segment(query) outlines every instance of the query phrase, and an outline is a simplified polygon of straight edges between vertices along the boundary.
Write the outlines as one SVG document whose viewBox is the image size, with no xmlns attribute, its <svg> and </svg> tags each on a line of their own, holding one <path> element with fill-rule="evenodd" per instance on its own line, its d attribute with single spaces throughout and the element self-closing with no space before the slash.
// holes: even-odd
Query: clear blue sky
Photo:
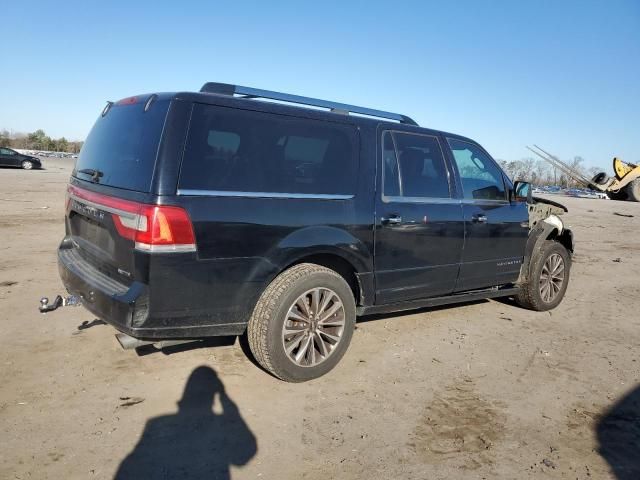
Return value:
<svg viewBox="0 0 640 480">
<path fill-rule="evenodd" d="M 496 158 L 517 159 L 529 156 L 523 145 L 536 143 L 566 159 L 581 154 L 590 166 L 600 165 L 609 170 L 612 156 L 640 163 L 640 0 L 580 1 L 405 1 L 223 2 L 171 2 L 167 7 L 160 1 L 4 2 L 2 9 L 2 64 L 0 76 L 0 128 L 29 132 L 42 127 L 50 136 L 83 139 L 106 101 L 153 91 L 198 90 L 205 81 L 220 81 L 311 96 L 405 113 L 424 126 L 465 134 L 481 142 Z"/>
</svg>

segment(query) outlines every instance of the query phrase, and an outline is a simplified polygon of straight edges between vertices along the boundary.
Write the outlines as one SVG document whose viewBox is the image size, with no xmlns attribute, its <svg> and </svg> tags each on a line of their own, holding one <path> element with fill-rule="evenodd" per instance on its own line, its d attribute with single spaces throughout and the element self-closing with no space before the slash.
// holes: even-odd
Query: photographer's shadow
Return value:
<svg viewBox="0 0 640 480">
<path fill-rule="evenodd" d="M 234 402 L 227 396 L 222 383 L 211 367 L 201 366 L 194 370 L 188 380 L 176 414 L 152 418 L 147 422 L 141 439 L 134 449 L 121 464 L 115 476 L 116 480 L 152 478 L 209 479 L 230 479 L 229 469 L 231 465 L 240 466 L 245 464 L 258 452 L 256 439 L 242 418 Z M 222 413 L 213 413 L 213 405 L 217 393 Z"/>
<path fill-rule="evenodd" d="M 619 480 L 640 480 L 640 386 L 638 386 L 610 408 L 600 420 L 596 428 L 597 437 L 599 442 L 599 452 L 608 463 L 615 478 Z"/>
</svg>

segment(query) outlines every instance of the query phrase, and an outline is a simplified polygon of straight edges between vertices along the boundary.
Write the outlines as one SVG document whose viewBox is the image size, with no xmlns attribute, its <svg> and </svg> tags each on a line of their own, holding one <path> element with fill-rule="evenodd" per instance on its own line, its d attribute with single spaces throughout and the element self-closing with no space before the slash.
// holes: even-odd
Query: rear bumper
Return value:
<svg viewBox="0 0 640 480">
<path fill-rule="evenodd" d="M 194 318 L 186 312 L 180 316 L 174 311 L 169 315 L 159 312 L 154 312 L 150 300 L 154 296 L 148 285 L 138 282 L 126 285 L 104 274 L 84 260 L 70 241 L 65 238 L 58 251 L 58 268 L 60 277 L 65 287 L 70 294 L 79 296 L 83 306 L 98 318 L 108 323 L 120 331 L 135 338 L 153 340 L 187 338 L 197 338 L 213 336 L 238 335 L 242 334 L 246 327 L 246 322 L 240 323 L 210 324 L 202 322 L 202 318 Z"/>
</svg>

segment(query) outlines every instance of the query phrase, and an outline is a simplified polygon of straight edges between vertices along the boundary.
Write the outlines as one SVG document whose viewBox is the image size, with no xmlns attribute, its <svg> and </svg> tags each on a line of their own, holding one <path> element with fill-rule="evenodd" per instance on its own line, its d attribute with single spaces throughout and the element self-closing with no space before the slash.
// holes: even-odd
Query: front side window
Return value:
<svg viewBox="0 0 640 480">
<path fill-rule="evenodd" d="M 355 128 L 351 126 L 260 112 L 240 110 L 195 103 L 193 111 L 180 177 L 180 189 L 228 192 L 248 192 L 351 195 L 355 193 L 357 177 L 356 137 Z"/>
<path fill-rule="evenodd" d="M 3 149 L 5 148 L 1 149 L 0 148 L 0 152 L 5 155 L 14 155 L 15 153 L 14 151 L 7 149 Z"/>
<path fill-rule="evenodd" d="M 461 179 L 464 196 L 465 199 L 480 200 L 507 200 L 506 192 L 502 172 L 483 150 L 477 145 L 456 139 L 449 138 L 448 141 Z"/>
<path fill-rule="evenodd" d="M 385 196 L 396 196 L 416 198 L 450 198 L 448 174 L 440 145 L 437 137 L 433 136 L 394 132 L 385 132 L 383 139 L 384 182 L 383 191 Z"/>
</svg>

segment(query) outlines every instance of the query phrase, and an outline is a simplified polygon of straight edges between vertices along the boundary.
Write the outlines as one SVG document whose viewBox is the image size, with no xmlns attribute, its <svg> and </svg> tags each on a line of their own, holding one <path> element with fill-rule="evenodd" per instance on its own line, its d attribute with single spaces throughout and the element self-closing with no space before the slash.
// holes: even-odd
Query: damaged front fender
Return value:
<svg viewBox="0 0 640 480">
<path fill-rule="evenodd" d="M 572 256 L 574 249 L 574 244 L 573 233 L 570 229 L 565 227 L 564 222 L 558 217 L 568 211 L 567 207 L 555 202 L 537 197 L 534 197 L 534 203 L 528 205 L 529 211 L 529 224 L 530 230 L 519 278 L 517 283 L 520 284 L 528 281 L 531 262 L 546 240 L 552 240 L 557 241 L 563 245 Z"/>
</svg>

